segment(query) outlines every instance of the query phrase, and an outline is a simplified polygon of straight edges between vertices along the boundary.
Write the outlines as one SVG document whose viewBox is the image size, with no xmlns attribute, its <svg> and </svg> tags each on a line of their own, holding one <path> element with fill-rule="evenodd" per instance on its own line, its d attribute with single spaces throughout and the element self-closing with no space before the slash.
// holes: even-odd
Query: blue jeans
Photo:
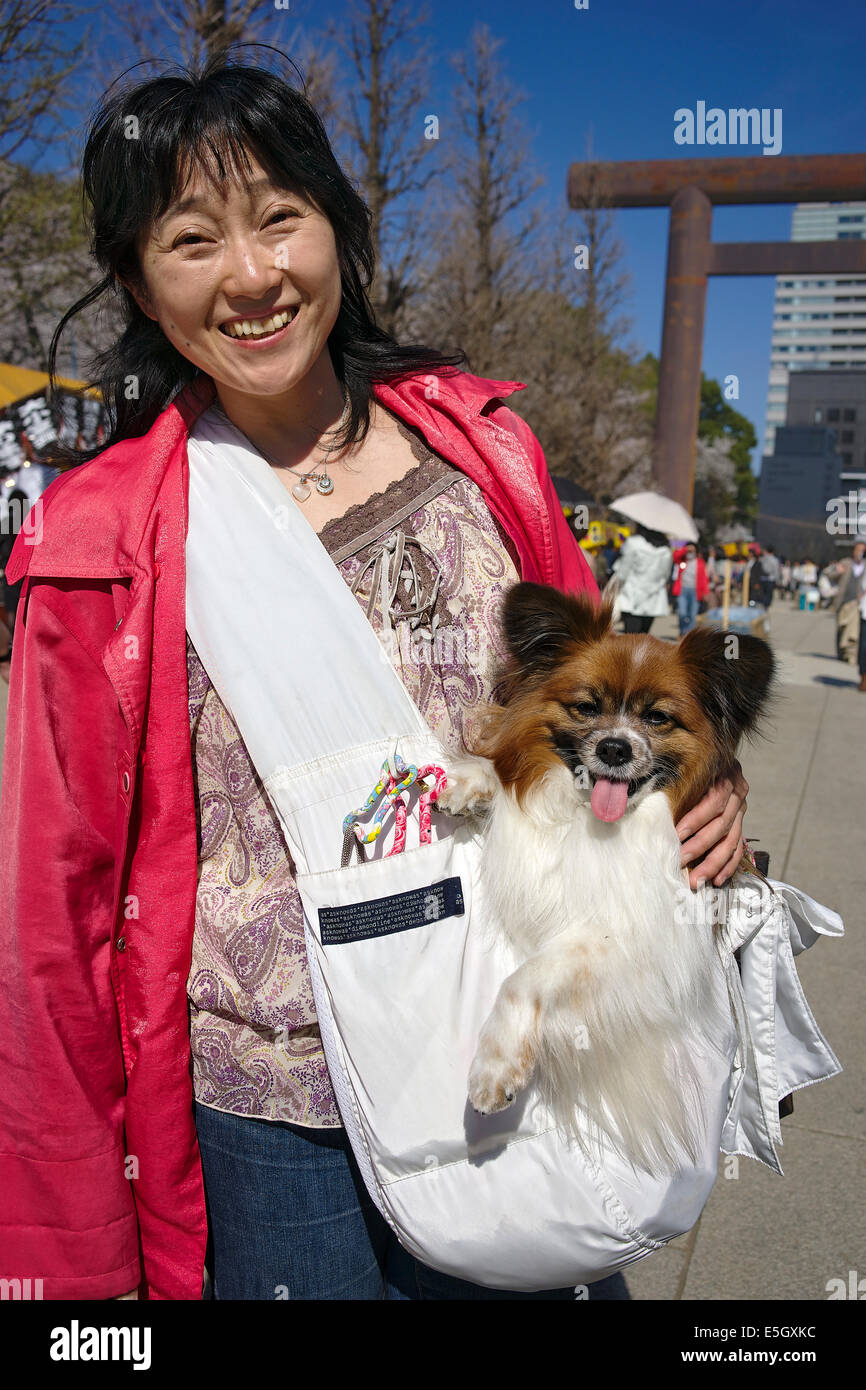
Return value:
<svg viewBox="0 0 866 1390">
<path fill-rule="evenodd" d="M 195 1117 L 202 1160 L 210 1237 L 208 1261 L 215 1300 L 261 1300 L 576 1299 L 573 1287 L 533 1293 L 493 1290 L 434 1271 L 413 1258 L 401 1246 L 367 1194 L 344 1129 L 314 1129 L 229 1114 L 195 1104 Z M 592 1298 L 628 1299 L 621 1274 L 589 1286 Z"/>
<path fill-rule="evenodd" d="M 698 604 L 696 590 L 683 588 L 677 598 L 677 605 L 680 635 L 682 636 L 693 628 L 697 614 Z"/>
</svg>

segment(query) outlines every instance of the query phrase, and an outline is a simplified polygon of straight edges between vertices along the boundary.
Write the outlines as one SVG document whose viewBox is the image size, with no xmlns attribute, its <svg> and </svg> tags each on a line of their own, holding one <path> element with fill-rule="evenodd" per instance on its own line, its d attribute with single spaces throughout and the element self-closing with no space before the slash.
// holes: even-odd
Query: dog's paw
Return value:
<svg viewBox="0 0 866 1390">
<path fill-rule="evenodd" d="M 447 784 L 435 803 L 446 815 L 475 817 L 486 812 L 496 790 L 498 782 L 492 762 L 480 756 L 452 761 L 445 768 Z"/>
<path fill-rule="evenodd" d="M 495 1113 L 508 1108 L 528 1083 L 529 1072 L 526 1066 L 515 1059 L 492 1055 L 481 1046 L 470 1069 L 468 1092 L 470 1104 L 478 1112 L 485 1115 Z"/>
</svg>

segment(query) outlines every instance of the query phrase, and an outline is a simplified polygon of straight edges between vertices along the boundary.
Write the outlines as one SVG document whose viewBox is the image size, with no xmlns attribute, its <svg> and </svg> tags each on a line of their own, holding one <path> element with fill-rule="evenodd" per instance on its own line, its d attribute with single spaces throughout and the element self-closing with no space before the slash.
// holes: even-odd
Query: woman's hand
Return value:
<svg viewBox="0 0 866 1390">
<path fill-rule="evenodd" d="M 689 881 L 691 889 L 697 889 L 701 881 L 721 887 L 735 872 L 744 852 L 742 825 L 747 805 L 746 798 L 749 789 L 739 761 L 735 761 L 729 771 L 717 780 L 706 794 L 675 826 L 682 844 L 681 866 L 689 865 Z"/>
</svg>

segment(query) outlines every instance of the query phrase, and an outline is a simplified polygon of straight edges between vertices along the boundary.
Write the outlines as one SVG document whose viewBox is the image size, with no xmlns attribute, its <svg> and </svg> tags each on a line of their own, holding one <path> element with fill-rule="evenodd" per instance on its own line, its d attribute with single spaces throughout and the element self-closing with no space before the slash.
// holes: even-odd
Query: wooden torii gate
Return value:
<svg viewBox="0 0 866 1390">
<path fill-rule="evenodd" d="M 866 240 L 714 243 L 710 238 L 713 205 L 860 201 L 866 199 L 866 154 L 840 155 L 762 156 L 607 163 L 574 163 L 569 168 L 567 190 L 569 205 L 577 209 L 591 204 L 616 208 L 670 206 L 670 219 L 663 327 L 652 474 L 659 490 L 692 510 L 707 277 L 711 275 L 841 274 L 866 273 Z"/>
</svg>

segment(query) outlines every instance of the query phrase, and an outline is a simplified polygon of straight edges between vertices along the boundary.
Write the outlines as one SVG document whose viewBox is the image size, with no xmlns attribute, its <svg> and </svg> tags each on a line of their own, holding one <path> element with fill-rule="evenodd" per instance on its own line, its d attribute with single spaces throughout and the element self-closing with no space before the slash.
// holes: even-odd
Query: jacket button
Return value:
<svg viewBox="0 0 866 1390">
<path fill-rule="evenodd" d="M 124 952 L 126 948 L 126 943 L 125 938 L 121 936 L 116 943 L 116 949 L 120 952 Z"/>
<path fill-rule="evenodd" d="M 129 792 L 130 784 L 130 780 L 128 772 L 124 771 L 122 775 L 122 784 L 124 792 L 127 793 Z"/>
</svg>

